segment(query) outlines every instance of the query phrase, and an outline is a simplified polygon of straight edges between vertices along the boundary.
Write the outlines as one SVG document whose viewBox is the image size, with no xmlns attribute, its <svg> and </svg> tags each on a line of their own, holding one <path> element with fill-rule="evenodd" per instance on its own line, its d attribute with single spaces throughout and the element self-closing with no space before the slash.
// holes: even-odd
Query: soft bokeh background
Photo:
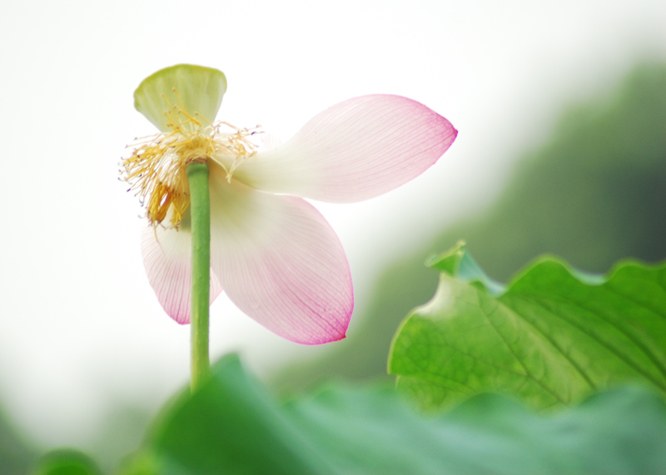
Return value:
<svg viewBox="0 0 666 475">
<path fill-rule="evenodd" d="M 132 92 L 144 77 L 163 67 L 186 61 L 224 70 L 230 84 L 219 117 L 238 126 L 260 125 L 285 140 L 314 114 L 341 100 L 368 93 L 400 94 L 418 100 L 447 117 L 461 131 L 457 141 L 440 162 L 417 180 L 383 197 L 352 205 L 317 205 L 338 232 L 348 254 L 354 278 L 357 303 L 350 334 L 361 327 L 379 275 L 390 262 L 427 245 L 444 228 L 485 210 L 499 195 L 521 156 L 546 142 L 566 105 L 606 97 L 638 63 L 666 61 L 666 3 L 660 0 L 464 1 L 306 1 L 257 1 L 144 1 L 107 3 L 78 1 L 17 3 L 5 7 L 0 21 L 3 163 L 1 198 L 4 205 L 0 284 L 3 307 L 0 317 L 0 404 L 6 417 L 37 450 L 71 444 L 112 458 L 132 447 L 132 437 L 111 443 L 102 433 L 133 434 L 138 442 L 147 416 L 188 379 L 189 328 L 178 326 L 163 314 L 145 278 L 139 251 L 140 206 L 117 178 L 118 162 L 134 137 L 153 133 L 152 127 L 132 106 Z M 268 379 L 287 363 L 318 357 L 332 349 L 296 346 L 273 335 L 244 316 L 222 297 L 212 306 L 211 357 L 236 349 L 256 373 Z"/>
</svg>

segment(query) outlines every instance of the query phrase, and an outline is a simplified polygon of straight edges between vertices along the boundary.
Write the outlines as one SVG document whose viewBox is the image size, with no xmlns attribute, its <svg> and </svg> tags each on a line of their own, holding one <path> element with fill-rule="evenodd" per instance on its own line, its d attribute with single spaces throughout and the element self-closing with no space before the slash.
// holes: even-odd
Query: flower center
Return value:
<svg viewBox="0 0 666 475">
<path fill-rule="evenodd" d="M 227 174 L 226 177 L 229 182 L 234 171 L 247 157 L 254 155 L 256 146 L 247 138 L 257 132 L 252 129 L 240 129 L 223 122 L 211 124 L 197 114 L 190 115 L 182 105 L 174 106 L 167 102 L 169 109 L 166 113 L 171 131 L 142 139 L 136 139 L 132 155 L 121 162 L 121 178 L 128 183 L 146 209 L 146 215 L 151 225 L 156 226 L 162 223 L 170 212 L 170 226 L 177 228 L 190 204 L 190 195 L 186 172 L 186 167 L 192 163 L 198 162 L 206 163 L 210 158 L 221 164 Z"/>
</svg>

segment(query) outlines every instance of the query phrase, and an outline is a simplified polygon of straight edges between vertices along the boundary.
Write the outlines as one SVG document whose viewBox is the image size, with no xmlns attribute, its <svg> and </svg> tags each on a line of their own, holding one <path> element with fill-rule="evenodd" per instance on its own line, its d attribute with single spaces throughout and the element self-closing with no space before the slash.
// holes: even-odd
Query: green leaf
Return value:
<svg viewBox="0 0 666 475">
<path fill-rule="evenodd" d="M 179 64 L 156 72 L 142 81 L 134 94 L 135 102 L 135 108 L 163 132 L 173 129 L 168 124 L 174 120 L 183 121 L 188 120 L 184 113 L 190 114 L 204 126 L 214 121 L 222 101 L 227 85 L 225 76 L 221 71 L 211 68 L 193 65 Z"/>
<path fill-rule="evenodd" d="M 185 394 L 167 407 L 141 452 L 123 474 L 128 475 L 278 474 L 431 475 L 585 475 L 589 474 L 638 475 L 658 474 L 666 464 L 666 408 L 660 399 L 644 389 L 628 388 L 595 396 L 578 407 L 554 417 L 537 416 L 516 402 L 497 395 L 483 395 L 466 402 L 448 414 L 424 416 L 415 412 L 392 387 L 377 386 L 361 388 L 330 386 L 313 395 L 298 398 L 284 405 L 278 403 L 244 371 L 235 355 L 224 358 L 213 367 L 212 378 L 194 395 Z"/>
<path fill-rule="evenodd" d="M 511 393 L 540 408 L 569 405 L 601 389 L 632 381 L 647 383 L 662 393 L 666 392 L 666 266 L 651 267 L 629 262 L 617 266 L 607 278 L 587 275 L 573 270 L 554 258 L 543 258 L 530 266 L 505 288 L 489 280 L 466 251 L 463 244 L 432 260 L 430 266 L 440 271 L 440 282 L 434 298 L 424 306 L 416 308 L 403 322 L 394 339 L 389 358 L 389 373 L 399 376 L 398 386 L 410 393 L 426 408 L 453 404 L 479 393 L 497 391 Z"/>
<path fill-rule="evenodd" d="M 40 457 L 30 475 L 101 475 L 101 472 L 96 463 L 87 455 L 75 449 L 57 449 L 51 451 Z"/>
<path fill-rule="evenodd" d="M 211 378 L 191 397 L 188 390 L 167 408 L 155 428 L 151 438 L 150 451 L 139 458 L 140 469 L 128 470 L 130 474 L 156 473 L 172 475 L 181 474 L 250 473 L 274 475 L 332 473 L 324 471 L 325 463 L 317 453 L 316 447 L 279 411 L 278 406 L 258 383 L 244 372 L 237 357 L 230 354 L 211 368 Z"/>
</svg>

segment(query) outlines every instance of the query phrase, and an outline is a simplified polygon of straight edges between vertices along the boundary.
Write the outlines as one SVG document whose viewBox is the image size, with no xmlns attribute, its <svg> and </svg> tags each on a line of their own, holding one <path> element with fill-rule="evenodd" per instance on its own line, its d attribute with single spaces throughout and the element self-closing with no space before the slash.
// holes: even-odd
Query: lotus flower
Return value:
<svg viewBox="0 0 666 475">
<path fill-rule="evenodd" d="M 253 129 L 239 129 L 222 122 L 213 122 L 226 89 L 225 75 L 214 69 L 182 64 L 161 70 L 144 80 L 135 93 L 135 107 L 160 130 L 160 134 L 136 144 L 132 156 L 123 161 L 123 176 L 142 200 L 150 224 L 142 234 L 142 256 L 150 284 L 165 312 L 179 324 L 190 323 L 191 244 L 188 184 L 184 168 L 197 157 L 204 157 L 209 167 L 211 222 L 211 302 L 223 291 L 246 314 L 281 337 L 303 344 L 319 344 L 344 339 L 354 305 L 350 268 L 338 237 L 320 213 L 303 198 L 342 203 L 360 201 L 385 193 L 418 176 L 437 161 L 453 142 L 457 133 L 449 121 L 416 101 L 393 95 L 367 95 L 341 102 L 315 116 L 289 140 L 283 143 L 264 138 Z"/>
</svg>

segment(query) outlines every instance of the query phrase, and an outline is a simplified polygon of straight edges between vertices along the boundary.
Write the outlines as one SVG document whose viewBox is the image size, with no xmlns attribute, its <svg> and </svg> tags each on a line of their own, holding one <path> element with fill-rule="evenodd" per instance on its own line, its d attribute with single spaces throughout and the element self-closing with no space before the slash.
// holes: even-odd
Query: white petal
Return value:
<svg viewBox="0 0 666 475">
<path fill-rule="evenodd" d="M 292 341 L 307 344 L 320 344 L 344 338 L 353 307 L 353 293 L 349 268 L 341 243 L 324 218 L 309 204 L 300 198 L 272 195 L 257 191 L 235 181 L 227 183 L 219 166 L 211 164 L 211 265 L 230 299 L 245 313 L 272 331 Z"/>
<path fill-rule="evenodd" d="M 142 232 L 141 241 L 142 257 L 149 281 L 161 305 L 167 314 L 177 322 L 181 324 L 189 323 L 191 306 L 190 300 L 191 286 L 191 235 L 186 226 L 181 226 L 181 230 L 146 227 Z M 211 270 L 210 304 L 221 293 L 222 288 L 216 276 Z"/>
<path fill-rule="evenodd" d="M 342 102 L 322 112 L 307 123 L 292 139 L 273 149 L 259 152 L 244 162 L 235 172 L 234 177 L 246 184 L 257 189 L 273 192 L 290 194 L 331 202 L 350 202 L 364 200 L 384 193 L 416 177 L 437 161 L 455 139 L 457 132 L 450 122 L 422 104 L 404 97 L 388 95 L 368 95 Z"/>
</svg>

